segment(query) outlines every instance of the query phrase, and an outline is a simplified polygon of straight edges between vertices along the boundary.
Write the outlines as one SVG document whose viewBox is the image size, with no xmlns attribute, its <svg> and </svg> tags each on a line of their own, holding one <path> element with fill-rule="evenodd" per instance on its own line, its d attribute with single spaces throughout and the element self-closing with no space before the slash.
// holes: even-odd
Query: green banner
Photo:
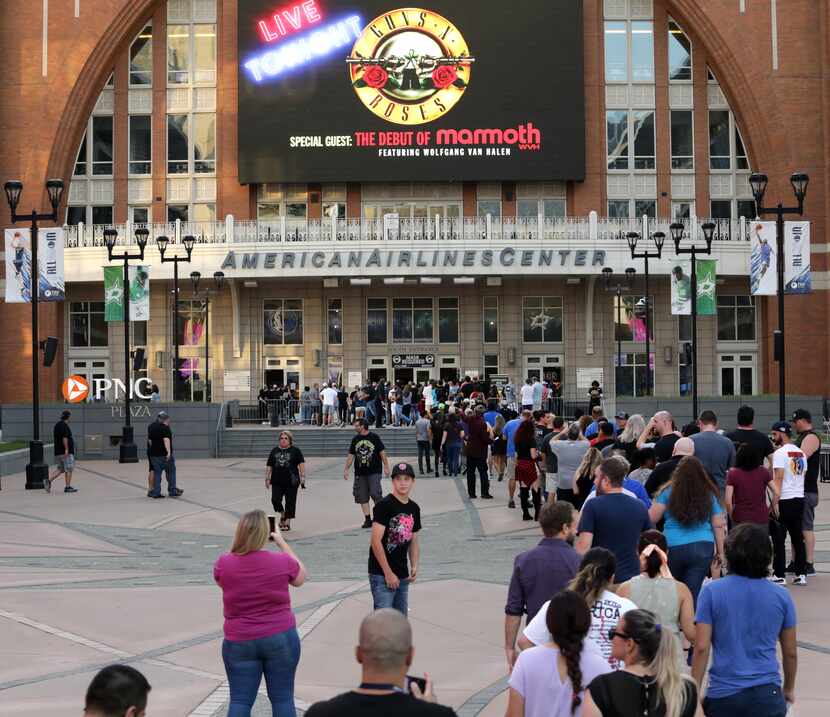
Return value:
<svg viewBox="0 0 830 717">
<path fill-rule="evenodd" d="M 716 285 L 717 281 L 716 270 L 716 260 L 706 259 L 708 260 L 697 260 L 697 312 L 699 316 L 715 316 L 717 312 L 716 303 Z"/>
<path fill-rule="evenodd" d="M 120 267 L 104 267 L 105 318 L 105 322 L 118 321 L 123 321 L 123 269 Z"/>
</svg>

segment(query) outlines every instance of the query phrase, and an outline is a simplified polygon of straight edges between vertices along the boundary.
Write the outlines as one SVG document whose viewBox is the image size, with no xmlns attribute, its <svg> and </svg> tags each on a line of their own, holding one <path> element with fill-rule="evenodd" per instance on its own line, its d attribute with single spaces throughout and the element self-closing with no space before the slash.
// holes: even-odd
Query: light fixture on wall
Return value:
<svg viewBox="0 0 830 717">
<path fill-rule="evenodd" d="M 508 364 L 511 365 L 515 365 L 516 356 L 514 347 L 508 348 L 507 356 Z"/>
<path fill-rule="evenodd" d="M 421 284 L 428 285 L 439 285 L 442 283 L 442 279 L 439 277 L 421 277 L 420 280 Z"/>
<path fill-rule="evenodd" d="M 502 277 L 498 276 L 492 277 L 486 277 L 486 285 L 489 287 L 497 287 L 502 285 Z"/>
<path fill-rule="evenodd" d="M 672 346 L 663 346 L 663 353 L 664 363 L 668 364 L 672 364 L 673 358 L 674 350 Z"/>
<path fill-rule="evenodd" d="M 390 277 L 382 279 L 385 285 L 404 285 L 404 277 Z"/>
<path fill-rule="evenodd" d="M 372 281 L 370 278 L 353 278 L 349 280 L 352 286 L 366 286 L 371 285 Z"/>
</svg>

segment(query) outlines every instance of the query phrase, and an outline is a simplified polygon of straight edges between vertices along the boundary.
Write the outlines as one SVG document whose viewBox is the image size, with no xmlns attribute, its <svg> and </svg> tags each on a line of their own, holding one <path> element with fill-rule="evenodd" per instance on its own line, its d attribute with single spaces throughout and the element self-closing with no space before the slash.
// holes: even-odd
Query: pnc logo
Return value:
<svg viewBox="0 0 830 717">
<path fill-rule="evenodd" d="M 90 387 L 88 382 L 84 377 L 77 375 L 72 375 L 65 379 L 62 385 L 62 393 L 65 399 L 71 403 L 77 403 L 86 399 L 89 393 Z"/>
</svg>

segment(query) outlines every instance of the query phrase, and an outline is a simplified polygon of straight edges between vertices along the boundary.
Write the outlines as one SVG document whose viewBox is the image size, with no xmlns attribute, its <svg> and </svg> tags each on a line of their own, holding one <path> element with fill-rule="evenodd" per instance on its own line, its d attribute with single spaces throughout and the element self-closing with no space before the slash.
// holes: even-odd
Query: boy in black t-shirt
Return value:
<svg viewBox="0 0 830 717">
<path fill-rule="evenodd" d="M 408 497 L 415 482 L 414 468 L 406 463 L 398 463 L 392 470 L 392 492 L 375 505 L 368 567 L 370 584 L 373 596 L 375 610 L 382 608 L 395 608 L 406 616 L 408 607 L 408 586 L 416 579 L 419 560 L 419 545 L 417 533 L 421 530 L 420 507 Z"/>
</svg>

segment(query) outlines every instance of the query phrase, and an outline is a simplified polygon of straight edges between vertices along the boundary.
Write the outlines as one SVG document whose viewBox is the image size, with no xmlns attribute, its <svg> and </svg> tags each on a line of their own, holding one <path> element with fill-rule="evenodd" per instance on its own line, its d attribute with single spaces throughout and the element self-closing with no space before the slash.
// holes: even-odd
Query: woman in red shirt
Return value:
<svg viewBox="0 0 830 717">
<path fill-rule="evenodd" d="M 767 488 L 774 490 L 773 478 L 769 469 L 762 466 L 762 458 L 757 449 L 750 444 L 739 444 L 736 454 L 735 467 L 730 469 L 727 473 L 725 500 L 728 512 L 734 523 L 755 523 L 767 527 L 769 519 L 769 510 L 767 502 Z"/>
<path fill-rule="evenodd" d="M 306 579 L 306 570 L 278 529 L 270 535 L 281 552 L 264 549 L 269 538 L 268 519 L 263 511 L 257 510 L 244 514 L 238 524 L 230 552 L 220 556 L 214 565 L 214 579 L 223 591 L 224 615 L 224 637 L 222 655 L 230 687 L 230 704 L 227 717 L 249 717 L 264 674 L 273 717 L 295 717 L 294 696 L 294 678 L 300 655 L 300 642 L 290 601 L 289 586 L 300 587 Z"/>
</svg>

